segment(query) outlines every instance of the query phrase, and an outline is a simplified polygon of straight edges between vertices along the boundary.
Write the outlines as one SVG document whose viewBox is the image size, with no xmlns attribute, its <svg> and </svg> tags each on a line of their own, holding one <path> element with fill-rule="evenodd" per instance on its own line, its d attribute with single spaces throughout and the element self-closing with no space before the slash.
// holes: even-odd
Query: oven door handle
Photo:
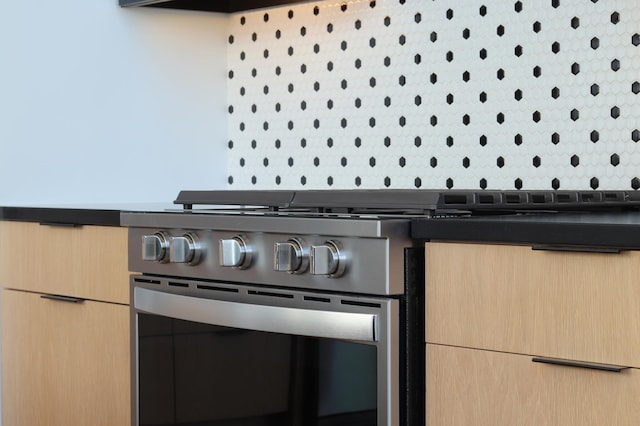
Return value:
<svg viewBox="0 0 640 426">
<path fill-rule="evenodd" d="M 199 298 L 162 292 L 139 287 L 135 287 L 133 305 L 139 311 L 179 319 L 241 329 L 305 336 L 371 342 L 377 342 L 379 337 L 378 315 L 374 314 L 311 310 L 296 308 L 260 305 Z"/>
</svg>

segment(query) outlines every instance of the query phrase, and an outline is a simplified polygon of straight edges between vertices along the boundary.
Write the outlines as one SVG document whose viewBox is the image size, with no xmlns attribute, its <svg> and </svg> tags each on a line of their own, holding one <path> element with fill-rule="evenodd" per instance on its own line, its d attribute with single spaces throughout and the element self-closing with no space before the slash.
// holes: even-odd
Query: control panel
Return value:
<svg viewBox="0 0 640 426">
<path fill-rule="evenodd" d="M 279 233 L 255 232 L 240 233 L 222 230 L 129 228 L 129 271 L 180 277 L 293 287 L 368 293 L 373 294 L 390 294 L 390 287 L 403 285 L 389 282 L 390 270 L 395 267 L 402 268 L 402 259 L 390 258 L 389 242 L 387 238 L 338 237 L 327 235 L 291 235 Z"/>
<path fill-rule="evenodd" d="M 286 241 L 273 243 L 273 270 L 298 274 L 308 272 L 313 275 L 321 275 L 333 278 L 342 276 L 345 272 L 348 259 L 340 243 L 335 240 L 328 240 L 320 244 L 308 245 L 302 238 L 292 237 Z M 165 231 L 159 231 L 149 235 L 142 235 L 141 241 L 142 247 L 142 260 L 149 262 L 168 263 L 184 263 L 190 265 L 198 265 L 205 250 L 205 245 L 201 244 L 199 236 L 193 232 L 186 232 L 181 235 L 171 236 Z M 219 238 L 218 243 L 218 266 L 245 269 L 250 267 L 254 248 L 246 235 L 237 235 L 231 238 Z"/>
</svg>

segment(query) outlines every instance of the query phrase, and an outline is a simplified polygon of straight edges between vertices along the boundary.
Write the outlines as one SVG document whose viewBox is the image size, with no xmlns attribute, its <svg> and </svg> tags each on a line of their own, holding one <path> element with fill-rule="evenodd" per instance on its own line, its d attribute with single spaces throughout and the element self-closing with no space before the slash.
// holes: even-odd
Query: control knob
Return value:
<svg viewBox="0 0 640 426">
<path fill-rule="evenodd" d="M 239 235 L 229 239 L 219 239 L 219 265 L 225 267 L 232 267 L 240 269 L 245 269 L 249 267 L 251 263 L 252 254 L 251 249 L 247 242 L 246 237 Z"/>
<path fill-rule="evenodd" d="M 339 243 L 335 241 L 326 241 L 323 245 L 311 246 L 310 253 L 310 272 L 314 275 L 324 275 L 330 277 L 338 277 L 344 274 L 346 267 L 346 258 Z"/>
<path fill-rule="evenodd" d="M 292 238 L 285 242 L 276 242 L 274 246 L 274 270 L 279 271 L 285 271 L 294 274 L 304 273 L 307 270 L 309 262 L 308 255 L 308 249 L 305 248 L 303 239 Z"/>
<path fill-rule="evenodd" d="M 174 263 L 186 263 L 190 265 L 194 265 L 199 263 L 203 250 L 198 238 L 195 234 L 189 233 L 185 234 L 171 239 L 170 261 Z"/>
<path fill-rule="evenodd" d="M 165 232 L 157 232 L 151 235 L 146 235 L 142 236 L 142 259 L 145 261 L 154 261 L 162 263 L 166 263 L 168 259 L 169 244 L 170 246 L 169 238 Z"/>
</svg>

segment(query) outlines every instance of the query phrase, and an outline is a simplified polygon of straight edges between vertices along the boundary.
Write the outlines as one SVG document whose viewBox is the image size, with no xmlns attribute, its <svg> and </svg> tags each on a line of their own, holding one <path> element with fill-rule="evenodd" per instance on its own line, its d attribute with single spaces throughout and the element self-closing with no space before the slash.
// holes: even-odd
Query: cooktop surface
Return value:
<svg viewBox="0 0 640 426">
<path fill-rule="evenodd" d="M 202 213 L 297 215 L 330 215 L 343 216 L 347 215 L 362 216 L 372 215 L 383 216 L 454 216 L 553 212 L 560 211 L 596 212 L 640 209 L 640 192 L 628 191 L 496 191 L 454 190 L 382 190 L 306 190 L 300 191 L 278 190 L 273 191 L 247 190 L 181 191 L 173 203 L 182 206 L 182 211 Z"/>
</svg>

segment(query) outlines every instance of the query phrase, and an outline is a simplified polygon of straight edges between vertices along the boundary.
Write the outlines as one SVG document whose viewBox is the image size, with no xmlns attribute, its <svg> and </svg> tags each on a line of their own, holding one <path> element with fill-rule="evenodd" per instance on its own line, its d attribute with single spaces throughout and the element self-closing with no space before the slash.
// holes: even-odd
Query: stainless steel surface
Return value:
<svg viewBox="0 0 640 426">
<path fill-rule="evenodd" d="M 303 239 L 292 238 L 285 242 L 276 242 L 274 246 L 274 270 L 299 274 L 307 271 L 309 261 L 308 249 Z"/>
<path fill-rule="evenodd" d="M 329 277 L 336 278 L 341 276 L 345 273 L 347 261 L 347 258 L 342 250 L 340 243 L 333 241 L 327 241 L 320 245 L 311 246 L 310 253 L 311 274 L 316 275 L 323 275 Z"/>
<path fill-rule="evenodd" d="M 201 258 L 203 249 L 196 234 L 190 233 L 186 233 L 180 236 L 175 236 L 171 237 L 170 252 L 170 261 L 173 263 L 186 263 L 190 265 L 197 265 Z"/>
<path fill-rule="evenodd" d="M 163 232 L 156 232 L 155 234 L 142 236 L 142 259 L 146 261 L 152 261 L 165 262 L 168 260 L 169 242 L 167 235 Z"/>
<path fill-rule="evenodd" d="M 313 234 L 344 237 L 394 237 L 407 239 L 409 234 L 409 224 L 410 218 L 382 219 L 374 215 L 355 217 L 347 215 L 324 215 L 312 217 L 270 214 L 254 214 L 248 213 L 210 210 L 200 212 L 196 211 L 190 212 L 140 213 L 124 212 L 121 216 L 121 225 L 129 227 L 143 227 L 156 229 L 171 228 L 194 229 L 215 229 L 233 231 L 237 233 L 264 232 L 297 235 Z"/>
<path fill-rule="evenodd" d="M 131 343 L 136 355 L 132 359 L 132 395 L 134 399 L 133 424 L 137 424 L 135 400 L 139 397 L 137 367 L 138 358 L 137 313 L 147 312 L 216 325 L 222 325 L 218 321 L 240 329 L 259 330 L 266 328 L 319 335 L 352 340 L 377 347 L 377 426 L 400 426 L 400 376 L 401 354 L 399 350 L 401 337 L 400 301 L 395 298 L 346 295 L 283 289 L 271 289 L 262 292 L 262 287 L 232 283 L 215 283 L 152 275 L 131 275 L 132 320 L 131 325 Z M 288 321 L 278 324 L 288 316 Z M 299 326 L 296 322 L 305 323 Z"/>
<path fill-rule="evenodd" d="M 159 230 L 154 228 L 129 228 L 129 271 L 178 277 L 184 277 L 290 288 L 303 288 L 317 290 L 380 295 L 402 294 L 404 290 L 404 248 L 413 245 L 407 237 L 389 238 L 369 238 L 339 237 L 312 233 L 316 230 L 309 224 L 306 229 L 311 233 L 303 236 L 286 233 L 248 232 L 244 234 L 252 249 L 251 263 L 243 269 L 231 267 L 222 267 L 219 262 L 220 252 L 219 240 L 232 240 L 237 234 L 236 230 L 212 229 L 207 230 L 178 228 L 162 229 L 170 236 L 183 236 L 187 231 L 198 236 L 202 249 L 202 254 L 199 264 L 194 266 L 183 263 L 165 263 L 144 261 L 140 254 L 141 236 L 152 234 Z M 340 278 L 330 278 L 323 275 L 312 275 L 308 269 L 298 274 L 290 274 L 274 270 L 274 244 L 298 237 L 303 240 L 307 249 L 313 245 L 318 246 L 330 240 L 338 242 L 341 246 L 341 253 L 349 259 L 348 266 Z"/>
<path fill-rule="evenodd" d="M 186 201 L 185 210 L 150 213 L 123 213 L 121 219 L 129 228 L 129 270 L 140 274 L 132 275 L 132 313 L 145 313 L 237 329 L 352 341 L 376 346 L 377 426 L 400 426 L 401 403 L 400 375 L 405 384 L 412 382 L 400 365 L 417 364 L 408 359 L 409 349 L 423 353 L 423 338 L 401 340 L 407 315 L 401 316 L 400 309 L 410 310 L 405 300 L 405 267 L 415 264 L 405 259 L 405 249 L 413 247 L 410 231 L 412 213 L 393 211 L 354 211 L 344 204 L 344 196 L 337 207 L 302 209 L 306 202 L 317 202 L 306 197 L 314 194 L 299 194 L 297 204 L 285 193 L 278 193 L 279 204 L 266 208 L 233 208 L 225 206 L 199 211 Z M 172 243 L 168 250 L 171 262 L 153 261 L 152 248 L 148 256 L 140 256 L 140 240 L 145 236 L 163 233 Z M 137 344 L 137 315 L 132 315 L 132 344 Z M 359 200 L 376 204 L 384 200 Z M 417 281 L 410 271 L 411 282 Z"/>
<path fill-rule="evenodd" d="M 373 342 L 378 340 L 378 316 L 371 314 L 310 310 L 272 306 L 246 304 L 173 294 L 135 287 L 133 303 L 136 309 L 140 311 L 173 318 L 242 329 L 280 333 L 303 336 Z"/>
<path fill-rule="evenodd" d="M 219 264 L 223 267 L 231 267 L 245 269 L 251 265 L 251 248 L 245 236 L 236 236 L 232 238 L 223 238 L 219 240 Z"/>
</svg>

